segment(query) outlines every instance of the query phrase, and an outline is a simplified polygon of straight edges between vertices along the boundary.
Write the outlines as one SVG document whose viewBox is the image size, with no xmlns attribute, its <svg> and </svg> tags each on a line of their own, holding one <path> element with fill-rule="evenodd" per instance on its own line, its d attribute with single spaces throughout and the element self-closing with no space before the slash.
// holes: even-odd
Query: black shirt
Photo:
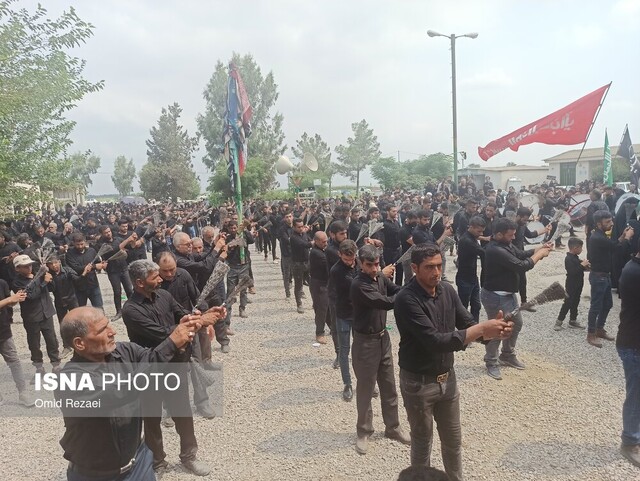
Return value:
<svg viewBox="0 0 640 481">
<path fill-rule="evenodd" d="M 99 285 L 96 273 L 96 269 L 92 269 L 89 273 L 84 276 L 82 276 L 85 267 L 95 259 L 97 253 L 92 247 L 85 247 L 84 251 L 81 252 L 74 248 L 69 249 L 66 255 L 66 265 L 72 269 L 80 276 L 76 285 L 76 289 L 80 291 L 86 291 L 90 288 L 98 287 Z"/>
<path fill-rule="evenodd" d="M 587 257 L 591 264 L 591 272 L 611 273 L 612 261 L 613 253 L 620 244 L 617 239 L 610 239 L 599 229 L 595 229 L 592 233 L 588 241 L 588 253 Z"/>
<path fill-rule="evenodd" d="M 565 258 L 566 280 L 567 285 L 582 286 L 584 283 L 584 273 L 586 269 L 584 266 L 582 266 L 580 258 L 576 255 L 568 252 Z"/>
<path fill-rule="evenodd" d="M 398 221 L 392 221 L 389 219 L 384 219 L 384 248 L 386 249 L 395 250 L 401 247 L 400 240 L 400 233 L 401 227 Z"/>
<path fill-rule="evenodd" d="M 4 341 L 12 337 L 11 324 L 13 320 L 13 307 L 9 306 L 0 309 L 0 342 Z M 10 288 L 7 282 L 1 279 L 0 280 L 0 301 L 5 299 L 11 296 Z"/>
<path fill-rule="evenodd" d="M 60 443 L 64 451 L 64 458 L 87 470 L 102 471 L 113 471 L 128 464 L 134 456 L 141 441 L 142 425 L 142 417 L 131 417 L 130 412 L 139 412 L 141 396 L 136 390 L 113 390 L 113 399 L 106 390 L 95 389 L 95 399 L 100 399 L 101 410 L 113 405 L 113 415 L 106 417 L 80 417 L 66 408 L 66 403 L 62 402 L 62 413 L 64 417 L 65 431 Z M 143 348 L 133 343 L 117 343 L 114 351 L 106 357 L 105 371 L 124 375 L 126 371 L 133 377 L 139 370 L 136 364 L 141 363 L 166 362 L 172 359 L 178 351 L 172 340 L 168 338 L 153 350 Z M 62 373 L 76 373 L 79 377 L 85 372 L 93 372 L 97 363 L 86 360 L 75 353 L 70 361 L 65 364 Z M 91 393 L 84 389 L 81 399 L 91 400 Z M 55 396 L 58 400 L 70 392 L 55 391 Z M 118 417 L 118 411 L 125 412 L 129 415 Z"/>
<path fill-rule="evenodd" d="M 160 287 L 169 292 L 182 308 L 186 311 L 191 311 L 195 305 L 200 294 L 200 293 L 193 279 L 187 271 L 181 268 L 177 268 L 174 277 L 171 281 L 163 280 L 163 281 Z"/>
<path fill-rule="evenodd" d="M 413 241 L 414 245 L 417 245 L 429 243 L 435 244 L 436 240 L 431 232 L 428 227 L 420 224 L 413 230 Z"/>
<path fill-rule="evenodd" d="M 393 309 L 394 305 L 395 295 L 400 289 L 400 285 L 399 287 L 380 272 L 375 280 L 361 271 L 355 278 L 351 284 L 350 291 L 350 295 L 353 307 L 353 331 L 363 334 L 372 334 L 380 332 L 385 329 L 386 323 L 387 311 Z"/>
<path fill-rule="evenodd" d="M 475 324 L 473 317 L 463 306 L 455 290 L 450 284 L 442 282 L 437 285 L 435 298 L 423 289 L 414 277 L 397 295 L 394 310 L 396 322 L 401 338 L 399 346 L 399 366 L 403 369 L 414 373 L 435 376 L 448 372 L 453 368 L 454 360 L 453 352 L 464 349 L 467 328 Z"/>
<path fill-rule="evenodd" d="M 196 283 L 200 283 L 202 279 L 207 279 L 212 272 L 218 259 L 216 251 L 212 250 L 209 254 L 203 257 L 198 255 L 186 255 L 182 254 L 177 251 L 174 252 L 176 259 L 177 266 L 187 271 Z"/>
<path fill-rule="evenodd" d="M 291 258 L 293 262 L 307 262 L 309 259 L 309 251 L 311 246 L 311 242 L 306 234 L 307 233 L 297 233 L 294 231 L 292 231 L 290 239 L 291 251 Z"/>
<path fill-rule="evenodd" d="M 50 272 L 53 278 L 52 282 L 54 286 L 53 288 L 56 304 L 61 304 L 64 306 L 76 306 L 77 302 L 75 289 L 75 285 L 79 280 L 80 276 L 72 269 L 65 266 L 61 266 L 60 272 L 56 274 L 56 273 L 52 271 Z"/>
<path fill-rule="evenodd" d="M 249 263 L 249 251 L 247 247 L 234 246 L 236 247 L 229 248 L 228 251 L 227 263 L 231 266 L 238 266 Z M 251 233 L 243 229 L 242 233 L 244 236 L 247 246 L 254 243 L 254 239 Z M 227 244 L 234 240 L 237 236 L 237 234 L 229 234 L 226 239 Z M 244 249 L 244 262 L 241 261 L 240 255 L 241 249 Z"/>
<path fill-rule="evenodd" d="M 291 258 L 291 245 L 290 240 L 292 233 L 292 227 L 283 222 L 278 234 L 278 238 L 280 243 L 281 256 Z"/>
<path fill-rule="evenodd" d="M 485 251 L 484 276 L 484 288 L 490 291 L 502 291 L 512 293 L 518 292 L 519 280 L 520 276 L 534 267 L 534 261 L 530 258 L 534 252 L 533 250 L 523 251 L 510 244 L 504 244 L 492 239 L 487 246 Z"/>
<path fill-rule="evenodd" d="M 181 307 L 169 292 L 160 289 L 153 293 L 151 300 L 135 291 L 131 297 L 124 305 L 122 309 L 122 317 L 127 329 L 128 335 L 131 341 L 144 347 L 154 348 L 164 341 L 176 327 L 182 317 L 190 312 Z"/>
<path fill-rule="evenodd" d="M 352 282 L 360 270 L 356 267 L 347 266 L 343 261 L 339 261 L 330 269 L 329 280 L 329 295 L 330 301 L 334 302 L 336 307 L 336 316 L 342 319 L 353 319 L 353 308 L 350 295 L 350 289 Z"/>
<path fill-rule="evenodd" d="M 458 270 L 456 276 L 456 280 L 460 280 L 475 283 L 477 280 L 477 260 L 479 256 L 483 260 L 485 253 L 478 241 L 468 230 L 460 238 L 458 244 Z"/>
<path fill-rule="evenodd" d="M 412 237 L 415 226 L 415 224 L 409 224 L 405 223 L 402 227 L 399 234 L 402 250 L 403 253 L 407 251 L 411 246 L 407 241 Z"/>
<path fill-rule="evenodd" d="M 327 262 L 329 272 L 333 266 L 340 260 L 339 253 L 339 245 L 334 242 L 333 240 L 329 240 L 327 247 L 325 250 L 325 254 Z"/>
<path fill-rule="evenodd" d="M 46 283 L 43 276 L 32 284 L 30 278 L 17 274 L 12 287 L 15 293 L 24 289 L 27 295 L 26 300 L 20 303 L 21 316 L 24 323 L 38 323 L 50 318 L 56 313 L 48 291 L 55 289 L 53 283 Z"/>
<path fill-rule="evenodd" d="M 309 255 L 309 271 L 310 279 L 323 284 L 326 285 L 329 277 L 329 269 L 325 252 L 314 244 L 311 249 Z"/>
<path fill-rule="evenodd" d="M 619 282 L 619 286 L 618 290 L 621 300 L 620 323 L 617 336 L 616 345 L 619 348 L 626 348 L 640 350 L 640 297 L 638 294 L 638 287 L 640 284 L 640 258 L 634 257 L 624 266 Z"/>
</svg>

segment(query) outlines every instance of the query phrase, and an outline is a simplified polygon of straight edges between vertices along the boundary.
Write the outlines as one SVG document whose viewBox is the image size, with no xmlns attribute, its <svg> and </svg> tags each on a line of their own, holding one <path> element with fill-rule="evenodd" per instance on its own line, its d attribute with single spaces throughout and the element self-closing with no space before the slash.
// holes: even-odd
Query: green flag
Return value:
<svg viewBox="0 0 640 481">
<path fill-rule="evenodd" d="M 604 170 L 603 181 L 606 185 L 611 186 L 613 185 L 613 176 L 611 158 L 611 154 L 609 145 L 608 136 L 605 128 L 605 134 L 604 157 Z"/>
</svg>

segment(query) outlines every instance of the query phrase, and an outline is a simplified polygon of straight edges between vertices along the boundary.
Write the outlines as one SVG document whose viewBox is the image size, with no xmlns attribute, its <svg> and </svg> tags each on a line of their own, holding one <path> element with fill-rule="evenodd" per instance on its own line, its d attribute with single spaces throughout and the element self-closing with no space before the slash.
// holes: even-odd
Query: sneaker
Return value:
<svg viewBox="0 0 640 481">
<path fill-rule="evenodd" d="M 353 397 L 353 393 L 352 386 L 350 385 L 345 385 L 344 387 L 342 396 L 344 401 L 349 402 L 351 401 Z"/>
<path fill-rule="evenodd" d="M 253 287 L 248 288 L 248 293 L 251 294 L 256 294 L 256 291 L 255 286 L 251 286 Z"/>
<path fill-rule="evenodd" d="M 596 336 L 599 338 L 604 339 L 610 341 L 615 341 L 615 337 L 609 335 L 605 329 L 597 329 L 596 332 Z"/>
<path fill-rule="evenodd" d="M 235 335 L 235 333 L 229 326 L 228 328 L 227 326 L 226 331 L 227 336 L 231 336 Z"/>
<path fill-rule="evenodd" d="M 406 445 L 411 445 L 411 439 L 409 435 L 404 432 L 401 428 L 397 428 L 397 429 L 389 431 L 385 431 L 385 437 L 399 442 Z"/>
<path fill-rule="evenodd" d="M 65 347 L 61 353 L 60 356 L 61 359 L 65 359 L 70 356 L 73 352 L 73 349 L 69 348 L 70 347 Z"/>
<path fill-rule="evenodd" d="M 502 380 L 501 372 L 499 366 L 487 366 L 487 374 L 492 378 L 496 380 Z"/>
<path fill-rule="evenodd" d="M 524 370 L 525 369 L 525 365 L 514 356 L 505 357 L 501 356 L 500 355 L 499 360 L 500 364 L 520 370 Z"/>
<path fill-rule="evenodd" d="M 640 445 L 627 445 L 621 444 L 620 451 L 623 456 L 624 457 L 635 466 L 640 467 Z"/>
<path fill-rule="evenodd" d="M 226 354 L 230 352 L 230 346 L 227 344 L 221 346 L 221 352 Z"/>
<path fill-rule="evenodd" d="M 273 260 L 273 264 L 277 264 L 278 262 L 277 258 Z"/>
<path fill-rule="evenodd" d="M 221 371 L 223 367 L 222 363 L 213 362 L 212 360 L 207 360 L 202 363 L 202 365 L 205 370 L 212 371 Z"/>
<path fill-rule="evenodd" d="M 569 326 L 570 328 L 579 329 L 585 329 L 585 326 L 581 324 L 576 320 L 570 320 L 569 322 Z"/>
<path fill-rule="evenodd" d="M 340 366 L 339 362 L 339 358 L 337 356 L 333 363 L 332 368 L 338 370 Z"/>
<path fill-rule="evenodd" d="M 18 397 L 20 405 L 21 404 L 24 406 L 29 407 L 33 407 L 35 404 L 35 400 L 31 394 L 25 390 L 24 390 L 20 392 Z M 1 395 L 0 397 L 0 405 L 1 403 Z"/>
<path fill-rule="evenodd" d="M 239 317 L 243 318 L 247 318 L 249 317 L 247 313 L 246 314 L 246 309 L 240 309 L 239 312 Z"/>
<path fill-rule="evenodd" d="M 118 311 L 111 319 L 112 322 L 114 322 L 122 318 L 122 314 L 121 311 Z"/>
<path fill-rule="evenodd" d="M 372 396 L 374 398 L 378 398 L 379 396 L 379 388 L 376 386 L 374 386 L 374 388 Z"/>
<path fill-rule="evenodd" d="M 206 419 L 212 419 L 216 417 L 216 415 L 213 409 L 210 404 L 211 403 L 206 403 L 196 407 L 196 412 L 201 416 Z"/>
<path fill-rule="evenodd" d="M 601 342 L 598 338 L 595 333 L 588 333 L 587 338 L 587 342 L 591 345 L 595 347 L 602 348 L 603 346 Z"/>
<path fill-rule="evenodd" d="M 303 313 L 305 312 L 303 307 L 302 306 L 298 306 L 297 309 L 297 313 L 301 314 L 305 314 Z"/>
<path fill-rule="evenodd" d="M 365 435 L 363 436 L 358 436 L 356 442 L 355 448 L 358 453 L 359 454 L 363 455 L 367 453 L 368 447 L 368 440 L 369 436 Z"/>
<path fill-rule="evenodd" d="M 558 319 L 555 324 L 554 326 L 554 330 L 557 331 L 561 331 L 563 328 L 563 321 Z"/>
<path fill-rule="evenodd" d="M 153 461 L 153 469 L 156 474 L 161 474 L 169 467 L 169 463 L 165 460 L 164 459 L 160 461 Z"/>
<path fill-rule="evenodd" d="M 198 460 L 194 459 L 192 460 L 188 460 L 182 461 L 182 466 L 192 473 L 197 476 L 206 476 L 210 473 L 211 469 L 208 464 Z"/>
<path fill-rule="evenodd" d="M 316 338 L 316 342 L 317 342 L 322 345 L 328 344 L 327 343 L 326 339 L 324 335 L 317 335 Z"/>
</svg>

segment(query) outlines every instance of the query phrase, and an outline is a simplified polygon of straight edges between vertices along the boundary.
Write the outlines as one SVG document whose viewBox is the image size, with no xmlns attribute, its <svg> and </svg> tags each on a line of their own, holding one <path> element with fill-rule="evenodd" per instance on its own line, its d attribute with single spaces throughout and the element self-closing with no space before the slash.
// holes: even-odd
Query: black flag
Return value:
<svg viewBox="0 0 640 481">
<path fill-rule="evenodd" d="M 616 155 L 624 158 L 629 161 L 630 169 L 631 182 L 637 186 L 640 178 L 640 164 L 634 151 L 633 145 L 631 141 L 627 124 L 626 126 Z"/>
</svg>

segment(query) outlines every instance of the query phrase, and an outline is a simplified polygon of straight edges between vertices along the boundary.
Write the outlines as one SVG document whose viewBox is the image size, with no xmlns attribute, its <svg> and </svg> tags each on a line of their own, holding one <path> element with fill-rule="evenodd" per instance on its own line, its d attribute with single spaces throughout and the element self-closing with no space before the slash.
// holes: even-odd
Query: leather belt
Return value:
<svg viewBox="0 0 640 481">
<path fill-rule="evenodd" d="M 383 337 L 386 331 L 386 328 L 381 331 L 376 333 L 363 333 L 356 331 L 354 331 L 354 335 L 356 335 L 364 337 L 377 339 Z"/>
<path fill-rule="evenodd" d="M 447 381 L 452 373 L 452 370 L 438 375 L 422 374 L 410 372 L 411 371 L 401 370 L 401 376 L 406 377 L 414 381 L 415 381 L 427 384 L 436 382 L 441 384 L 447 382 Z"/>
<path fill-rule="evenodd" d="M 77 473 L 84 476 L 93 477 L 103 477 L 118 476 L 126 473 L 130 471 L 133 467 L 136 461 L 135 457 L 129 461 L 127 465 L 121 467 L 120 469 L 104 471 L 100 470 L 93 470 L 84 468 L 70 461 L 68 466 L 69 470 Z"/>
</svg>

